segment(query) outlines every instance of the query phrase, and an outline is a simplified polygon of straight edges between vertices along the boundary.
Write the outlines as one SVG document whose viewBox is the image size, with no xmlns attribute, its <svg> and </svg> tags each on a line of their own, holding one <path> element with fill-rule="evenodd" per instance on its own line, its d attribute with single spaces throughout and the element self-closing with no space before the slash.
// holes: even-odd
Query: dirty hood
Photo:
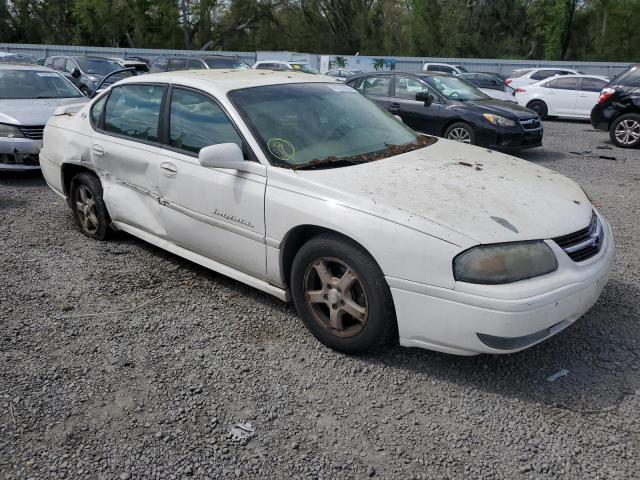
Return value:
<svg viewBox="0 0 640 480">
<path fill-rule="evenodd" d="M 0 123 L 4 123 L 35 126 L 45 125 L 56 109 L 60 106 L 79 103 L 85 103 L 89 100 L 85 97 L 76 97 L 74 98 L 36 99 L 14 99 L 2 100 L 0 103 Z"/>
<path fill-rule="evenodd" d="M 342 203 L 428 232 L 428 223 L 416 224 L 415 219 L 422 219 L 438 224 L 481 243 L 487 243 L 552 238 L 579 230 L 587 226 L 591 217 L 592 207 L 581 187 L 571 180 L 555 172 L 535 164 L 507 155 L 451 141 L 440 139 L 433 145 L 394 157 L 359 165 L 328 169 L 295 171 L 300 179 L 314 184 Z"/>
</svg>

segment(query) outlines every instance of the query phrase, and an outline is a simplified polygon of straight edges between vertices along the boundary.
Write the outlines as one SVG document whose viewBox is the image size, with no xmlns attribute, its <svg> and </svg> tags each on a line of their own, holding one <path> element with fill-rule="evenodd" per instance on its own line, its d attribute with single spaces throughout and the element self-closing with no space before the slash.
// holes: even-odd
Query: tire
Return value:
<svg viewBox="0 0 640 480">
<path fill-rule="evenodd" d="M 84 96 L 89 97 L 91 94 L 91 92 L 88 87 L 84 86 L 82 86 L 79 88 L 81 92 Z"/>
<path fill-rule="evenodd" d="M 640 114 L 631 113 L 619 116 L 611 125 L 609 130 L 611 142 L 621 148 L 636 148 L 640 147 Z"/>
<path fill-rule="evenodd" d="M 545 102 L 540 100 L 533 100 L 527 104 L 527 108 L 533 111 L 539 116 L 541 120 L 548 117 L 548 108 Z"/>
<path fill-rule="evenodd" d="M 446 130 L 444 134 L 444 138 L 469 144 L 476 145 L 476 135 L 474 129 L 468 123 L 464 122 L 458 122 L 449 126 Z"/>
<path fill-rule="evenodd" d="M 103 240 L 107 238 L 110 232 L 110 227 L 111 221 L 105 204 L 103 198 L 103 192 L 100 180 L 96 176 L 89 173 L 84 172 L 76 175 L 71 182 L 70 194 L 71 206 L 75 221 L 84 235 L 97 240 Z"/>
<path fill-rule="evenodd" d="M 294 304 L 306 327 L 321 343 L 335 350 L 349 354 L 364 352 L 397 339 L 397 326 L 394 306 L 389 287 L 379 266 L 364 249 L 339 235 L 327 233 L 317 236 L 306 242 L 297 253 L 292 264 L 291 277 L 291 288 Z"/>
</svg>

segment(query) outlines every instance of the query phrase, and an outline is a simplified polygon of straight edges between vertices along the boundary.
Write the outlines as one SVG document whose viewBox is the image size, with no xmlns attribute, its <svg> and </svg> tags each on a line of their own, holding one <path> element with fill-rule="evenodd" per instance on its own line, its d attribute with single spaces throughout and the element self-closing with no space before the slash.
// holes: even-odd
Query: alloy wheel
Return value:
<svg viewBox="0 0 640 480">
<path fill-rule="evenodd" d="M 327 257 L 320 257 L 309 265 L 304 276 L 304 290 L 307 303 L 314 319 L 323 329 L 338 337 L 353 337 L 362 331 L 368 319 L 368 301 L 362 283 L 355 271 L 344 262 L 335 258 Z"/>
<path fill-rule="evenodd" d="M 451 130 L 447 138 L 453 140 L 464 143 L 469 144 L 471 143 L 471 136 L 469 132 L 464 128 L 459 127 Z"/>
<path fill-rule="evenodd" d="M 79 185 L 76 191 L 75 198 L 77 215 L 81 226 L 88 234 L 93 235 L 98 231 L 99 225 L 99 221 L 96 212 L 96 203 L 90 190 L 84 185 Z"/>
<path fill-rule="evenodd" d="M 627 119 L 622 121 L 616 126 L 615 131 L 615 137 L 621 144 L 626 145 L 631 145 L 638 141 L 640 137 L 640 122 L 632 119 Z"/>
</svg>

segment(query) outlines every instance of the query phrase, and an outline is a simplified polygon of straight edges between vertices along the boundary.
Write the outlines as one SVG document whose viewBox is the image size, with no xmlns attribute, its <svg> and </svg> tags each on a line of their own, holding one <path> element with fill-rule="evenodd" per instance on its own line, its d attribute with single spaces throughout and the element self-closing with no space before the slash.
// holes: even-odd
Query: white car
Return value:
<svg viewBox="0 0 640 480">
<path fill-rule="evenodd" d="M 112 228 L 122 230 L 173 253 L 287 301 L 292 299 L 308 329 L 324 344 L 344 352 L 364 351 L 392 338 L 404 345 L 463 355 L 514 352 L 536 344 L 568 327 L 596 302 L 606 282 L 615 250 L 611 230 L 577 183 L 548 169 L 507 155 L 414 132 L 351 87 L 321 76 L 291 75 L 285 72 L 207 70 L 152 74 L 123 80 L 74 115 L 57 115 L 47 124 L 40 160 L 47 183 L 67 201 L 82 232 L 93 239 L 104 239 Z"/>
<path fill-rule="evenodd" d="M 601 91 L 607 84 L 609 80 L 605 77 L 590 75 L 572 75 L 568 76 L 557 76 L 529 85 L 516 88 L 515 97 L 519 104 L 536 112 L 542 118 L 553 116 L 589 119 L 591 111 L 597 103 Z"/>
<path fill-rule="evenodd" d="M 430 72 L 437 72 L 450 74 L 454 75 L 469 72 L 461 65 L 455 65 L 443 63 L 425 63 L 423 66 L 423 71 Z"/>
<path fill-rule="evenodd" d="M 515 90 L 516 88 L 535 83 L 548 78 L 559 75 L 578 75 L 582 73 L 574 69 L 558 68 L 547 68 L 533 68 L 519 69 L 512 71 L 511 76 L 505 80 L 505 84 Z"/>
<path fill-rule="evenodd" d="M 255 69 L 263 69 L 279 71 L 296 71 L 311 74 L 318 74 L 318 71 L 305 62 L 295 61 L 267 60 L 263 60 L 255 63 L 252 68 Z"/>
</svg>

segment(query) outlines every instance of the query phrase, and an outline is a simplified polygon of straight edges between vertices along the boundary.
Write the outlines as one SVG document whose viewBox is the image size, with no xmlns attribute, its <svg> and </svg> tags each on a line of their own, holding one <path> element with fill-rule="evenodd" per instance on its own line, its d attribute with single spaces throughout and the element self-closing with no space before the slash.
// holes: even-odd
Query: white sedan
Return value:
<svg viewBox="0 0 640 480">
<path fill-rule="evenodd" d="M 391 338 L 405 345 L 464 355 L 513 352 L 529 347 L 563 330 L 593 306 L 606 282 L 615 250 L 611 229 L 576 182 L 544 168 L 500 153 L 415 133 L 351 87 L 320 76 L 293 75 L 285 72 L 204 70 L 152 74 L 123 80 L 73 115 L 57 115 L 46 126 L 40 160 L 47 183 L 61 196 L 67 199 L 80 230 L 89 237 L 103 240 L 113 228 L 124 231 L 185 258 L 295 304 L 304 324 L 324 344 L 346 353 L 368 350 Z"/>
<path fill-rule="evenodd" d="M 609 80 L 605 77 L 590 75 L 572 75 L 568 76 L 556 76 L 527 86 L 519 87 L 515 90 L 515 98 L 519 104 L 536 112 L 542 118 L 553 116 L 589 119 L 591 111 L 597 103 L 601 91 L 607 84 Z"/>
</svg>

